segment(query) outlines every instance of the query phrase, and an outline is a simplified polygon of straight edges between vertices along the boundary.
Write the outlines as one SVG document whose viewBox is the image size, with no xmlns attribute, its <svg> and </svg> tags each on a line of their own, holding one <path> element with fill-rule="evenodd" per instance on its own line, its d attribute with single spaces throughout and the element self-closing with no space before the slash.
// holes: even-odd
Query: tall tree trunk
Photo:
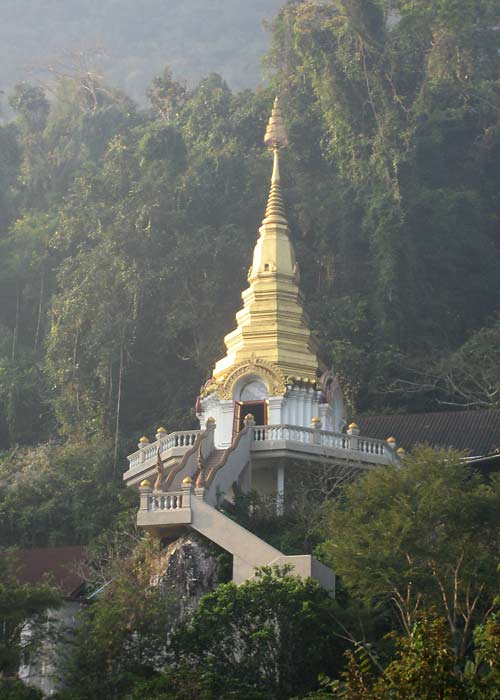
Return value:
<svg viewBox="0 0 500 700">
<path fill-rule="evenodd" d="M 20 308 L 20 290 L 19 283 L 17 280 L 16 285 L 16 301 L 15 324 L 12 339 L 11 358 L 13 362 L 16 358 L 18 341 L 19 326 Z"/>
<path fill-rule="evenodd" d="M 36 353 L 38 346 L 41 325 L 41 321 L 43 305 L 44 294 L 45 278 L 45 266 L 43 266 L 41 271 L 40 292 L 39 296 L 38 313 L 36 330 L 34 344 L 34 352 Z"/>
<path fill-rule="evenodd" d="M 120 357 L 118 381 L 116 415 L 115 434 L 114 451 L 113 474 L 115 477 L 116 473 L 118 452 L 119 436 L 120 415 L 121 403 L 123 372 L 123 361 L 124 355 L 123 342 L 120 348 Z"/>
<path fill-rule="evenodd" d="M 76 331 L 73 349 L 73 363 L 72 372 L 73 384 L 76 385 L 76 413 L 78 417 L 80 413 L 79 394 L 79 379 L 77 376 L 77 360 L 78 352 L 79 332 L 79 328 L 78 326 Z"/>
</svg>

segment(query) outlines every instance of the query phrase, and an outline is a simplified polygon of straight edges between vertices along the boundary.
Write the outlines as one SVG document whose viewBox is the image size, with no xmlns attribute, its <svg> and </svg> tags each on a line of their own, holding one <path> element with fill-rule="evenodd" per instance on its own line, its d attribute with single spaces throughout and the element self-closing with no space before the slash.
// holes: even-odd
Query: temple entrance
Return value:
<svg viewBox="0 0 500 700">
<path fill-rule="evenodd" d="M 246 415 L 251 414 L 253 415 L 257 426 L 266 425 L 268 420 L 267 411 L 267 401 L 263 400 L 264 401 L 257 401 L 235 402 L 234 425 L 234 432 L 237 433 L 241 431 L 245 426 L 244 421 Z"/>
</svg>

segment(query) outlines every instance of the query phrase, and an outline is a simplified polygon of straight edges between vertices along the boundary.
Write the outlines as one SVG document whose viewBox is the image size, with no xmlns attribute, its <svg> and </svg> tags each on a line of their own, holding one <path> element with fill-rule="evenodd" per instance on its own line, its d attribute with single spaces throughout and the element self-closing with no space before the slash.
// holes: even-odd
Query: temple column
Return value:
<svg viewBox="0 0 500 700">
<path fill-rule="evenodd" d="M 225 448 L 230 446 L 232 442 L 234 419 L 234 402 L 231 400 L 219 400 L 219 408 L 215 432 L 215 443 L 217 448 Z"/>
<path fill-rule="evenodd" d="M 315 414 L 313 412 L 313 399 L 315 390 L 310 387 L 307 391 L 306 397 L 305 401 L 306 401 L 305 415 L 304 424 L 306 426 L 310 425 L 310 423 Z"/>
<path fill-rule="evenodd" d="M 282 414 L 284 399 L 284 397 L 279 396 L 277 397 L 270 397 L 268 401 L 268 421 L 269 425 L 278 425 L 284 422 L 283 419 Z"/>
</svg>

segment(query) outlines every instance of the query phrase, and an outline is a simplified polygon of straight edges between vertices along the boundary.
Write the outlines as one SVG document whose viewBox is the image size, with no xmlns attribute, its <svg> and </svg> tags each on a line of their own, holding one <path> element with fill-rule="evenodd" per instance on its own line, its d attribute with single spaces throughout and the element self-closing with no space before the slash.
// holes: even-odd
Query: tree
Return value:
<svg viewBox="0 0 500 700">
<path fill-rule="evenodd" d="M 433 606 L 447 620 L 457 658 L 463 658 L 470 642 L 474 626 L 485 619 L 497 586 L 497 571 L 500 531 L 500 481 L 495 475 L 489 483 L 465 465 L 460 453 L 421 448 L 405 458 L 404 464 L 375 469 L 362 477 L 359 483 L 347 487 L 344 502 L 330 511 L 325 532 L 326 541 L 322 549 L 332 567 L 340 576 L 350 593 L 360 599 L 386 605 L 391 605 L 403 630 L 410 636 L 418 609 Z"/>
<path fill-rule="evenodd" d="M 359 645 L 346 653 L 347 666 L 338 680 L 323 678 L 321 689 L 307 695 L 305 700 L 398 700 L 497 700 L 500 687 L 499 663 L 500 639 L 500 630 L 498 610 L 491 612 L 484 624 L 477 627 L 474 636 L 474 653 L 461 668 L 457 665 L 451 637 L 446 621 L 435 613 L 421 610 L 418 614 L 410 636 L 390 635 L 395 640 L 395 655 L 383 668 L 377 660 L 377 667 L 363 646 Z"/>
<path fill-rule="evenodd" d="M 190 665 L 195 673 L 211 672 L 219 679 L 226 678 L 229 684 L 233 681 L 278 700 L 286 698 L 314 687 L 319 673 L 335 665 L 341 644 L 335 635 L 336 619 L 335 615 L 336 603 L 313 579 L 301 580 L 282 571 L 263 568 L 254 579 L 237 586 L 233 583 L 223 584 L 214 592 L 203 597 L 199 606 L 189 621 L 175 633 L 172 642 L 175 661 Z"/>
<path fill-rule="evenodd" d="M 464 408 L 498 409 L 500 405 L 500 378 L 499 365 L 500 321 L 493 325 L 476 331 L 460 348 L 439 364 L 434 373 L 434 383 L 438 388 L 442 397 L 440 402 Z"/>
<path fill-rule="evenodd" d="M 99 436 L 82 442 L 74 440 L 62 445 L 50 444 L 39 445 L 35 448 L 17 448 L 0 456 L 0 531 L 3 544 L 28 548 L 87 544 L 104 530 L 113 526 L 121 514 L 129 513 L 136 508 L 135 495 L 121 487 L 119 481 L 113 479 L 113 445 Z"/>
<path fill-rule="evenodd" d="M 172 71 L 167 67 L 165 67 L 162 75 L 153 79 L 151 87 L 146 90 L 146 94 L 154 110 L 156 110 L 163 120 L 167 122 L 171 121 L 173 118 L 178 117 L 188 98 L 188 92 L 185 86 L 173 79 Z"/>
<path fill-rule="evenodd" d="M 445 621 L 431 613 L 420 612 L 409 637 L 396 637 L 396 655 L 382 670 L 375 673 L 370 659 L 362 647 L 347 653 L 347 669 L 341 673 L 341 679 L 336 681 L 323 680 L 323 689 L 307 696 L 307 700 L 327 700 L 332 697 L 341 700 L 466 700 L 465 685 L 456 668 L 456 661 L 451 642 L 451 637 Z"/>
<path fill-rule="evenodd" d="M 499 697 L 500 689 L 500 600 L 498 597 L 495 602 L 495 608 L 489 616 L 484 624 L 477 627 L 474 632 L 474 658 L 467 665 L 465 671 L 469 687 L 469 695 L 472 700 L 494 700 Z"/>
<path fill-rule="evenodd" d="M 163 671 L 151 679 L 137 682 L 130 693 L 125 696 L 125 700 L 141 700 L 146 697 L 150 700 L 273 700 L 272 696 L 245 683 L 227 673 L 223 676 L 181 665 Z"/>
<path fill-rule="evenodd" d="M 42 692 L 35 688 L 26 685 L 19 680 L 15 679 L 0 679 L 0 692 L 3 700 L 42 700 L 43 696 Z"/>
</svg>

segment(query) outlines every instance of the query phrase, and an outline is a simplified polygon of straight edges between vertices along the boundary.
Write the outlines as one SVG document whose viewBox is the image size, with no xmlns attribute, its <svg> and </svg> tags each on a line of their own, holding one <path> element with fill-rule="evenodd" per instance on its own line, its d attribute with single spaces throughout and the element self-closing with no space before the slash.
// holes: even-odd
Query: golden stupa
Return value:
<svg viewBox="0 0 500 700">
<path fill-rule="evenodd" d="M 288 144 L 284 121 L 276 98 L 263 142 L 274 152 L 274 161 L 269 198 L 253 256 L 253 262 L 248 274 L 249 288 L 242 293 L 243 307 L 236 315 L 237 328 L 224 337 L 227 355 L 216 363 L 212 379 L 206 388 L 209 392 L 218 389 L 222 396 L 230 393 L 232 381 L 251 371 L 273 378 L 275 390 L 284 394 L 286 384 L 298 381 L 314 384 L 317 377 L 318 365 L 316 345 L 311 335 L 306 314 L 303 308 L 303 297 L 299 288 L 299 271 L 289 233 L 280 183 L 279 150 Z"/>
</svg>

